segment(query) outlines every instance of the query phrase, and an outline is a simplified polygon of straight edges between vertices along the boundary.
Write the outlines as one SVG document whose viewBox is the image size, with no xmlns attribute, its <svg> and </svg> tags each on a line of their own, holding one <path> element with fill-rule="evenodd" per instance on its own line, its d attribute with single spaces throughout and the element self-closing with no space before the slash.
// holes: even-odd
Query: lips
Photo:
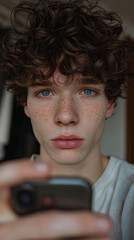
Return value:
<svg viewBox="0 0 134 240">
<path fill-rule="evenodd" d="M 82 139 L 74 135 L 64 136 L 66 135 L 62 135 L 54 139 L 52 139 L 52 143 L 55 147 L 63 149 L 70 149 L 77 148 L 81 146 L 84 140 L 85 139 Z"/>
</svg>

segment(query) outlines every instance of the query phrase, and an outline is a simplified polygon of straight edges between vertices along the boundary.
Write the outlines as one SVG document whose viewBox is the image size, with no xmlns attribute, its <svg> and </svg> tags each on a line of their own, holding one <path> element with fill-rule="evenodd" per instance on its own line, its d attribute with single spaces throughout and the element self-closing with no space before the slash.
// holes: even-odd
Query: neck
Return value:
<svg viewBox="0 0 134 240">
<path fill-rule="evenodd" d="M 51 164 L 52 172 L 52 176 L 60 176 L 81 177 L 86 178 L 92 184 L 94 184 L 100 177 L 105 169 L 108 162 L 108 159 L 102 155 L 101 156 L 100 150 L 100 146 L 97 146 L 98 150 L 99 151 L 92 151 L 88 157 L 82 162 L 78 164 L 74 165 L 66 165 L 58 164 L 53 161 L 50 158 L 49 160 L 45 158 L 45 161 Z M 44 161 L 44 151 L 41 147 L 39 157 L 37 157 L 36 161 Z"/>
</svg>

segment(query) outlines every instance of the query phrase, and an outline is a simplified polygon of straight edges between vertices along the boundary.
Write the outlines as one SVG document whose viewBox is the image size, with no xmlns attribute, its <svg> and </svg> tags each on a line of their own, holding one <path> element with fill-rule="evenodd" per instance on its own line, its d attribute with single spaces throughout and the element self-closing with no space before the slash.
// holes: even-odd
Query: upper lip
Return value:
<svg viewBox="0 0 134 240">
<path fill-rule="evenodd" d="M 83 140 L 83 139 L 77 136 L 73 135 L 67 135 L 69 136 L 65 135 L 62 135 L 57 137 L 51 140 L 54 140 L 52 141 L 59 140 Z"/>
</svg>

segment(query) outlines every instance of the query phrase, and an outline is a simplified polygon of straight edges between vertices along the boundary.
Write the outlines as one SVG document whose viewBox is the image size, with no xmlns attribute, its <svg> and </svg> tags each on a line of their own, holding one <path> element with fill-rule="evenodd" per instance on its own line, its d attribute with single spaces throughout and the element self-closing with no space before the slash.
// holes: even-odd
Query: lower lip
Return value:
<svg viewBox="0 0 134 240">
<path fill-rule="evenodd" d="M 56 139 L 58 140 L 53 140 L 52 142 L 55 147 L 63 149 L 71 149 L 79 147 L 82 145 L 84 140 L 80 139 L 74 139 L 68 140 L 60 139 Z"/>
</svg>

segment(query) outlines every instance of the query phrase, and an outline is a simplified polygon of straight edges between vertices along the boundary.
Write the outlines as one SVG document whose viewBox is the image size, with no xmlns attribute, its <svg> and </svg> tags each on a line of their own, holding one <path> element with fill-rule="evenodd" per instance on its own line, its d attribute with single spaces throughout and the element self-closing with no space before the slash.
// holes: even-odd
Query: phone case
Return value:
<svg viewBox="0 0 134 240">
<path fill-rule="evenodd" d="M 70 210 L 87 209 L 91 209 L 92 193 L 92 189 L 90 183 L 84 179 L 80 178 L 60 177 L 53 177 L 55 178 L 51 178 L 43 180 L 39 180 L 28 182 L 23 183 L 16 186 L 12 188 L 12 205 L 16 213 L 20 215 L 26 214 L 42 210 L 51 209 Z"/>
</svg>

